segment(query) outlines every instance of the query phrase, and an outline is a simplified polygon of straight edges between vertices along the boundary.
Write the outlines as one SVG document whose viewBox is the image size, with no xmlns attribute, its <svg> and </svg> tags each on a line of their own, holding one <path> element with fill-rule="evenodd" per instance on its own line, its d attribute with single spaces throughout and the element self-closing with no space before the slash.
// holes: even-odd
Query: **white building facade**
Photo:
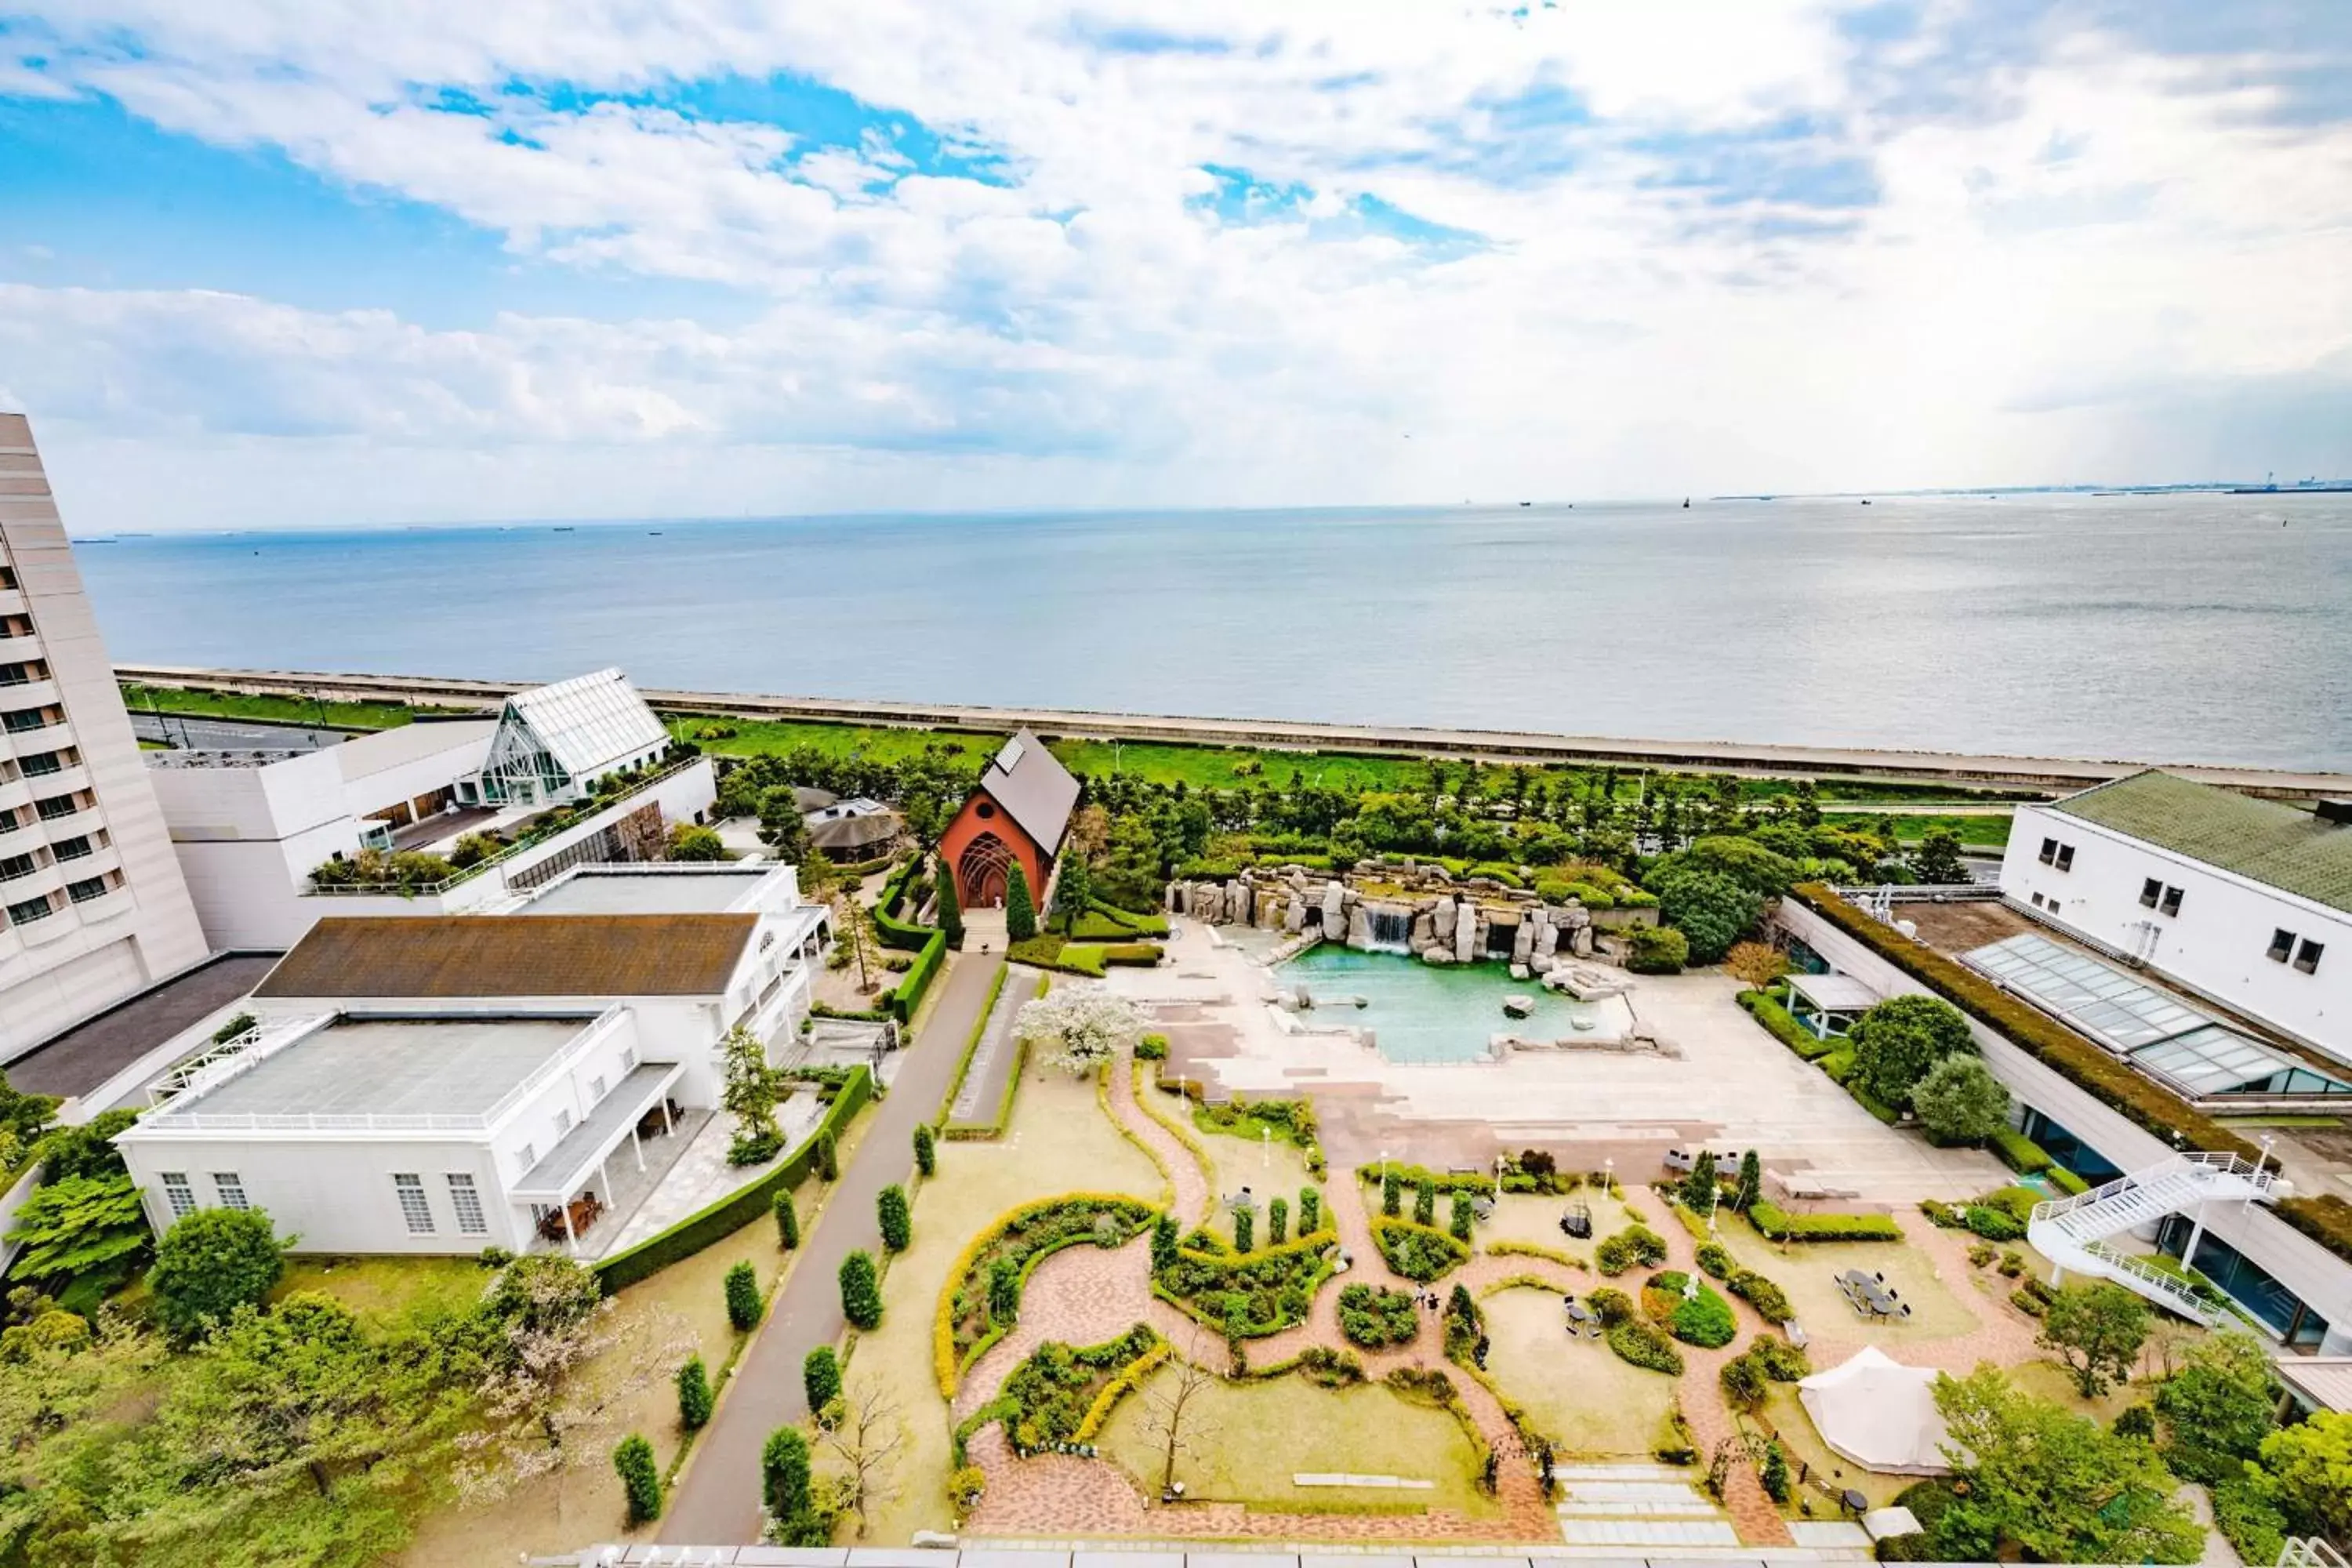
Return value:
<svg viewBox="0 0 2352 1568">
<path fill-rule="evenodd" d="M 322 921 L 254 994 L 251 1029 L 184 1063 L 153 1089 L 154 1107 L 117 1141 L 159 1230 L 196 1206 L 261 1207 L 307 1253 L 448 1253 L 607 1241 L 627 1216 L 611 1206 L 683 1117 L 718 1105 L 724 1035 L 742 1026 L 777 1055 L 806 1015 L 825 933 L 823 910 L 799 903 L 790 868 L 582 868 L 546 891 L 551 913 Z M 565 904 L 635 907 L 639 913 L 561 913 Z"/>
<path fill-rule="evenodd" d="M 2002 896 L 2023 912 L 2347 1065 L 2352 1065 L 2352 811 L 2335 805 L 2307 811 L 2150 771 L 2016 813 L 2001 871 Z"/>
<path fill-rule="evenodd" d="M 58 1032 L 205 958 L 208 947 L 178 867 L 26 417 L 0 413 L 0 1065 Z"/>
</svg>

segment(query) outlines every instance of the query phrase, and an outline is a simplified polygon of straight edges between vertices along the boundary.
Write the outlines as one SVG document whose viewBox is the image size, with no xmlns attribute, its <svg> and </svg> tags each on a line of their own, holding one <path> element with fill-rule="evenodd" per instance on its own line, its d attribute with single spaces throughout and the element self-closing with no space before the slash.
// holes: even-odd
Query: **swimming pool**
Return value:
<svg viewBox="0 0 2352 1568">
<path fill-rule="evenodd" d="M 1360 951 L 1325 942 L 1274 970 L 1274 977 L 1286 996 L 1303 984 L 1318 1005 L 1300 1017 L 1310 1028 L 1359 1027 L 1370 1031 L 1379 1054 L 1391 1062 L 1417 1064 L 1457 1063 L 1486 1059 L 1491 1036 L 1507 1032 L 1537 1041 L 1571 1036 L 1582 1019 L 1597 1039 L 1622 1032 L 1622 1005 L 1583 1003 L 1547 991 L 1537 981 L 1513 981 L 1501 963 L 1434 967 L 1405 955 Z M 1524 1020 L 1506 1017 L 1501 1004 L 1508 994 L 1530 998 L 1535 1011 Z M 1363 1008 L 1349 1004 L 1356 996 L 1365 1000 Z"/>
</svg>

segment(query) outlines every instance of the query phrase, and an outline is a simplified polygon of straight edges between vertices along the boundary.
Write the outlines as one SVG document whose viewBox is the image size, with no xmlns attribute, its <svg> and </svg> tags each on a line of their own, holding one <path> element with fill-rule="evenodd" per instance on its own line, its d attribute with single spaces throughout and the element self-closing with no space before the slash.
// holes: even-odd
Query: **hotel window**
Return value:
<svg viewBox="0 0 2352 1568">
<path fill-rule="evenodd" d="M 51 852 L 57 861 L 65 862 L 85 858 L 93 853 L 93 845 L 89 834 L 73 836 L 51 846 Z"/>
<path fill-rule="evenodd" d="M 68 883 L 66 889 L 70 900 L 75 903 L 84 903 L 104 896 L 110 890 L 104 877 L 98 877 Z"/>
<path fill-rule="evenodd" d="M 559 1108 L 555 1113 L 556 1135 L 559 1141 L 569 1132 L 573 1123 L 572 1112 L 567 1108 Z"/>
<path fill-rule="evenodd" d="M 2284 963 L 2291 958 L 2297 938 L 2295 933 L 2284 929 L 2274 929 L 2266 955 L 2271 961 Z"/>
<path fill-rule="evenodd" d="M 2298 970 L 2306 973 L 2315 973 L 2325 950 L 2325 944 L 2305 939 L 2302 942 L 2294 965 Z"/>
<path fill-rule="evenodd" d="M 2184 895 L 2184 890 L 2177 886 L 2167 886 L 2158 907 L 2160 913 L 2168 917 L 2178 917 Z"/>
<path fill-rule="evenodd" d="M 428 1235 L 434 1232 L 435 1225 L 420 1176 L 415 1173 L 394 1173 L 393 1177 L 396 1196 L 409 1233 L 413 1235 Z"/>
<path fill-rule="evenodd" d="M 50 722 L 47 710 L 36 708 L 10 711 L 0 717 L 0 729 L 11 733 L 21 733 L 47 727 Z"/>
<path fill-rule="evenodd" d="M 2059 847 L 2057 841 L 2052 837 L 2045 837 L 2042 842 L 2039 857 L 2041 862 L 2046 865 L 2054 863 Z"/>
<path fill-rule="evenodd" d="M 470 1173 L 450 1173 L 446 1176 L 452 1205 L 461 1234 L 486 1235 L 488 1227 L 474 1177 Z"/>
<path fill-rule="evenodd" d="M 2054 863 L 2055 868 L 2063 872 L 2070 872 L 2074 854 L 2074 847 L 2071 845 L 2059 845 Z"/>
<path fill-rule="evenodd" d="M 7 905 L 7 913 L 11 922 L 17 925 L 26 925 L 47 917 L 53 912 L 48 898 L 45 894 L 34 899 Z"/>
<path fill-rule="evenodd" d="M 625 1072 L 634 1070 L 637 1065 L 637 1050 L 633 1043 L 625 1047 L 622 1057 L 622 1063 Z"/>
<path fill-rule="evenodd" d="M 32 875 L 37 868 L 37 863 L 30 854 L 18 854 L 0 858 L 0 881 L 13 880 Z"/>
<path fill-rule="evenodd" d="M 2158 879 L 2146 879 L 2138 898 L 2142 907 L 2156 908 L 2163 891 L 2163 883 Z"/>
<path fill-rule="evenodd" d="M 2042 893 L 2036 891 L 2031 895 L 2031 903 L 2037 908 L 2044 907 L 2044 899 Z"/>
<path fill-rule="evenodd" d="M 601 1101 L 607 1092 L 607 1082 L 604 1075 L 593 1075 L 590 1081 L 590 1100 L 592 1104 Z"/>
<path fill-rule="evenodd" d="M 164 1172 L 161 1177 L 167 1205 L 173 1219 L 177 1220 L 194 1212 L 197 1206 L 194 1192 L 189 1175 L 183 1172 Z"/>
<path fill-rule="evenodd" d="M 520 1149 L 517 1155 L 517 1167 L 519 1175 L 528 1173 L 536 1163 L 536 1155 L 534 1144 L 526 1142 Z"/>
<path fill-rule="evenodd" d="M 81 809 L 77 797 L 69 795 L 47 797 L 36 802 L 37 815 L 44 821 L 57 820 L 75 815 Z"/>
<path fill-rule="evenodd" d="M 53 751 L 20 758 L 18 765 L 21 773 L 27 777 L 39 777 L 58 773 L 67 764 L 67 752 Z"/>
<path fill-rule="evenodd" d="M 251 1205 L 238 1173 L 212 1173 L 212 1179 L 220 1205 L 226 1208 L 237 1210 L 248 1210 Z"/>
</svg>

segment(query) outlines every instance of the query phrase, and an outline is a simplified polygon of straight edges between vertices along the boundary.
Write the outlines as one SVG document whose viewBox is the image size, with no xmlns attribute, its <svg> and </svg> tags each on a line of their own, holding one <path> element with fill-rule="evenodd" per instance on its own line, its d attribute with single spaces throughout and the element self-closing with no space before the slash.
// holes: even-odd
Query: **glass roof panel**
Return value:
<svg viewBox="0 0 2352 1568">
<path fill-rule="evenodd" d="M 1967 963 L 2036 1005 L 2063 1019 L 2117 1052 L 2127 1052 L 2214 1023 L 2208 1016 L 2102 961 L 2062 946 L 2042 936 L 2027 933 L 1964 954 Z"/>
</svg>

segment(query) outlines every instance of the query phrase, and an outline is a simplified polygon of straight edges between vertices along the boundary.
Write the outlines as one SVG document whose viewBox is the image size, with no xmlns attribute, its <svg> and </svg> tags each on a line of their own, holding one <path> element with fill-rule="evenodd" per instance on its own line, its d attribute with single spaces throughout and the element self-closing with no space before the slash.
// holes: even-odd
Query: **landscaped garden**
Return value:
<svg viewBox="0 0 2352 1568">
<path fill-rule="evenodd" d="M 1487 1368 L 1504 1392 L 1525 1406 L 1533 1426 L 1552 1442 L 1560 1458 L 1648 1458 L 1662 1443 L 1677 1383 L 1671 1376 L 1626 1363 L 1600 1340 L 1567 1333 L 1561 1297 L 1551 1290 L 1522 1287 L 1496 1291 L 1482 1302 L 1491 1345 Z"/>
</svg>

